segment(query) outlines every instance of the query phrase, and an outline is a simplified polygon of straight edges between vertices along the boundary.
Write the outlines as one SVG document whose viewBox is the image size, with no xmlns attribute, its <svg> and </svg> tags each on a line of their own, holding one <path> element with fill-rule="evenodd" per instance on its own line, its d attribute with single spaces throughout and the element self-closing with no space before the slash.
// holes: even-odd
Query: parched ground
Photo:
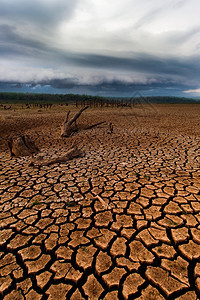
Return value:
<svg viewBox="0 0 200 300">
<path fill-rule="evenodd" d="M 200 298 L 200 152 L 199 147 L 200 105 L 152 105 L 147 105 L 130 108 L 118 108 L 88 109 L 80 118 L 79 125 L 82 129 L 88 124 L 105 120 L 114 124 L 114 134 L 108 134 L 108 124 L 86 131 L 82 130 L 74 136 L 64 140 L 60 139 L 60 128 L 69 107 L 58 106 L 48 110 L 42 109 L 21 110 L 17 105 L 8 111 L 0 111 L 0 244 L 0 297 L 6 300 L 10 299 L 103 299 L 107 300 L 124 299 L 172 299 L 191 300 Z M 28 134 L 42 150 L 40 154 L 49 157 L 58 156 L 66 152 L 75 141 L 86 155 L 68 162 L 35 168 L 28 166 L 30 157 L 18 158 L 11 158 L 7 146 L 8 138 L 17 134 Z"/>
</svg>

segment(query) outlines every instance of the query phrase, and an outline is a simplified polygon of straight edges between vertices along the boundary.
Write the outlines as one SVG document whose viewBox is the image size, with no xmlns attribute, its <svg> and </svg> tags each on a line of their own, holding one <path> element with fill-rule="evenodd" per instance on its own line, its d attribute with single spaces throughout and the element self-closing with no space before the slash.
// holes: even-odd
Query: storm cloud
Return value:
<svg viewBox="0 0 200 300">
<path fill-rule="evenodd" d="M 48 28 L 52 28 L 62 20 L 69 20 L 73 13 L 77 3 L 77 0 L 69 1 L 71 0 L 58 0 L 60 1 L 52 0 L 32 0 L 34 1 L 18 0 L 15 1 L 11 0 L 1 0 L 0 5 L 0 15 L 2 22 L 14 24 L 18 23 L 18 26 L 27 26 L 27 28 L 32 26 L 37 27 L 43 29 Z"/>
<path fill-rule="evenodd" d="M 200 31 L 200 21 L 198 21 L 199 1 L 169 0 L 163 2 L 159 0 L 148 1 L 144 0 L 139 1 L 121 0 L 111 1 L 77 0 L 73 1 L 53 0 L 37 0 L 29 2 L 24 0 L 0 0 L 0 90 L 28 90 L 33 91 L 39 86 L 41 91 L 48 92 L 58 91 L 67 93 L 72 92 L 110 95 L 117 94 L 126 96 L 138 90 L 154 94 L 166 94 L 183 95 L 186 90 L 187 95 L 199 91 L 200 61 L 199 45 Z"/>
</svg>

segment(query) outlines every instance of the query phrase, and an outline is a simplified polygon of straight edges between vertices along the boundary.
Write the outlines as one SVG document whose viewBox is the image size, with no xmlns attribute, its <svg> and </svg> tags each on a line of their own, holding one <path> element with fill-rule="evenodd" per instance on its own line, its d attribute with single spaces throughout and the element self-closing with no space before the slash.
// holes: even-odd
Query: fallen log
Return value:
<svg viewBox="0 0 200 300">
<path fill-rule="evenodd" d="M 17 136 L 13 137 L 8 141 L 8 145 L 10 152 L 11 156 L 15 156 L 17 157 L 24 156 L 28 156 L 39 152 L 39 150 L 38 148 L 33 141 L 32 142 L 28 135 L 23 135 L 21 136 Z"/>
<path fill-rule="evenodd" d="M 68 161 L 74 159 L 74 158 L 83 157 L 84 153 L 79 149 L 75 147 L 71 149 L 65 154 L 65 155 L 54 158 L 48 159 L 44 160 L 46 159 L 39 157 L 41 158 L 37 159 L 32 158 L 29 164 L 29 166 L 39 167 L 44 166 L 48 166 L 56 163 L 60 163 Z"/>
</svg>

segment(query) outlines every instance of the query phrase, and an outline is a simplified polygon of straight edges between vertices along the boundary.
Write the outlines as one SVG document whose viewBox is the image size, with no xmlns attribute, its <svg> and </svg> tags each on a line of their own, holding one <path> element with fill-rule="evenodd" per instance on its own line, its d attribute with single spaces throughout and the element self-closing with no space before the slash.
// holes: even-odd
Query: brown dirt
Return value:
<svg viewBox="0 0 200 300">
<path fill-rule="evenodd" d="M 88 109 L 77 123 L 82 130 L 67 139 L 60 138 L 60 128 L 65 118 L 68 107 L 56 105 L 51 109 L 32 109 L 28 110 L 16 105 L 9 111 L 0 111 L 0 167 L 0 297 L 7 299 L 165 299 L 198 299 L 200 295 L 200 273 L 199 269 L 200 247 L 200 152 L 199 147 L 200 105 L 148 105 L 125 108 Z M 37 155 L 52 157 L 64 154 L 75 141 L 84 152 L 86 156 L 66 162 L 37 168 L 27 166 L 31 157 L 15 158 L 10 157 L 7 145 L 8 138 L 20 134 L 28 134 L 42 152 Z M 105 120 L 107 124 L 87 131 L 83 130 L 87 125 Z M 108 122 L 113 122 L 114 132 L 110 135 Z"/>
</svg>

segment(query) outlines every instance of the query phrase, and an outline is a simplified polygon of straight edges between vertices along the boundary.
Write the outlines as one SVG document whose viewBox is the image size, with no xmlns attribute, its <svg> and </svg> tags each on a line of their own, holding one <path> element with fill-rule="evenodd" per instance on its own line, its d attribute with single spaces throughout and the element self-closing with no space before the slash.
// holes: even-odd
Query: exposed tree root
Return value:
<svg viewBox="0 0 200 300">
<path fill-rule="evenodd" d="M 50 159 L 46 159 L 46 160 L 40 157 L 39 159 L 34 159 L 32 158 L 29 164 L 29 166 L 39 167 L 42 166 L 48 166 L 57 163 L 62 163 L 71 160 L 75 158 L 82 157 L 84 156 L 84 153 L 79 149 L 75 147 L 71 149 L 65 154 L 65 155 Z"/>
</svg>

